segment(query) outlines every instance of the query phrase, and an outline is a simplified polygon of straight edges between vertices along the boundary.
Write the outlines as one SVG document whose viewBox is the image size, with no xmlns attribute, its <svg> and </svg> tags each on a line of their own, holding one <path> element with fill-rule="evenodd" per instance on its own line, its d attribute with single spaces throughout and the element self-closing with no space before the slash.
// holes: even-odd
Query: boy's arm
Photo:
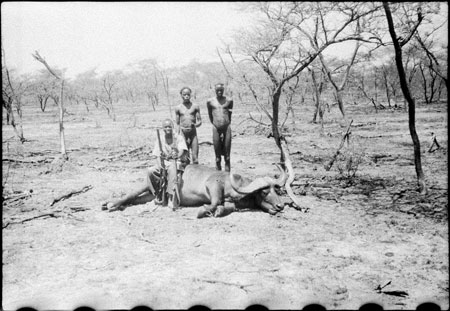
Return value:
<svg viewBox="0 0 450 311">
<path fill-rule="evenodd" d="M 229 115 L 229 119 L 231 123 L 231 119 L 233 107 L 233 100 L 230 100 L 229 103 L 229 110 L 228 108 Z"/>
<path fill-rule="evenodd" d="M 213 120 L 212 109 L 210 101 L 208 99 L 207 104 L 207 106 L 209 118 L 211 123 L 213 123 Z"/>
<path fill-rule="evenodd" d="M 180 113 L 178 107 L 176 107 L 175 110 L 176 124 L 179 125 L 180 123 Z"/>
<path fill-rule="evenodd" d="M 177 128 L 177 132 L 181 131 L 180 130 L 180 111 L 178 107 L 178 105 L 175 109 L 175 121 Z"/>
<path fill-rule="evenodd" d="M 202 121 L 200 112 L 200 108 L 198 105 L 196 111 L 195 115 L 196 119 L 195 127 L 198 127 L 202 125 Z"/>
</svg>

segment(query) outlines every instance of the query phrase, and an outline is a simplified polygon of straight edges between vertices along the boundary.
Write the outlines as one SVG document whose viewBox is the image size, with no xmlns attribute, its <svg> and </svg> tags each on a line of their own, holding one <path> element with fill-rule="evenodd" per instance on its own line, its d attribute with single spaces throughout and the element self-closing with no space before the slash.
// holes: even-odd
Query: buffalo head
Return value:
<svg viewBox="0 0 450 311">
<path fill-rule="evenodd" d="M 276 193 L 276 188 L 282 187 L 286 181 L 287 175 L 285 171 L 280 166 L 276 164 L 281 173 L 280 177 L 276 179 L 269 177 L 264 177 L 258 178 L 246 185 L 242 185 L 245 181 L 238 175 L 230 174 L 230 183 L 233 189 L 240 194 L 251 195 L 254 197 L 254 203 L 264 211 L 273 215 L 282 210 L 284 206 L 280 196 Z"/>
</svg>

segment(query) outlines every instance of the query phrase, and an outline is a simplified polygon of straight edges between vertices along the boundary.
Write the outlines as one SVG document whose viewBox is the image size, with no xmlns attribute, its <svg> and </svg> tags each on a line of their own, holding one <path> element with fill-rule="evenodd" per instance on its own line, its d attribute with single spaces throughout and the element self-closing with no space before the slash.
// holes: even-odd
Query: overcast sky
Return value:
<svg viewBox="0 0 450 311">
<path fill-rule="evenodd" d="M 20 74 L 43 69 L 43 65 L 35 60 L 31 55 L 36 50 L 46 59 L 49 64 L 59 69 L 67 68 L 66 77 L 72 77 L 77 74 L 96 67 L 100 71 L 119 69 L 132 62 L 150 58 L 156 59 L 163 66 L 185 65 L 195 58 L 201 62 L 218 61 L 216 50 L 235 30 L 253 24 L 250 15 L 239 10 L 239 3 L 233 2 L 107 2 L 3 2 L 1 6 L 2 45 L 6 54 L 7 67 L 17 69 Z M 341 56 L 354 48 L 334 46 L 330 51 Z M 443 10 L 447 16 L 447 6 Z M 447 36 L 447 28 L 445 28 L 445 39 Z"/>
<path fill-rule="evenodd" d="M 170 66 L 188 64 L 193 58 L 202 61 L 217 61 L 216 46 L 221 46 L 221 39 L 226 39 L 234 29 L 244 26 L 249 22 L 249 17 L 236 8 L 236 2 L 217 2 L 213 3 L 203 2 L 192 3 L 188 2 L 112 2 L 108 3 L 96 2 L 7 2 L 3 2 L 1 8 L 2 42 L 8 67 L 17 69 L 20 73 L 31 72 L 44 67 L 30 55 L 36 50 L 52 65 L 58 68 L 67 68 L 66 76 L 71 76 L 97 66 L 98 70 L 120 69 L 128 63 L 142 59 L 153 58 L 164 65 Z"/>
</svg>

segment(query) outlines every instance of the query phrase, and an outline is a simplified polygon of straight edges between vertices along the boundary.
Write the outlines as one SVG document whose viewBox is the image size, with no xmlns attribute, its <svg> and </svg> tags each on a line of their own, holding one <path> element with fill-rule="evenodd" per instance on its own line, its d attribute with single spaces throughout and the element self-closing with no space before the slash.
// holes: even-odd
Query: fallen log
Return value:
<svg viewBox="0 0 450 311">
<path fill-rule="evenodd" d="M 349 137 L 351 133 L 350 129 L 353 122 L 353 120 L 351 120 L 344 135 L 343 136 L 339 146 L 337 150 L 331 159 L 324 167 L 326 171 L 329 171 L 340 153 L 340 151 L 342 148 L 345 142 L 345 140 L 349 141 Z"/>
<path fill-rule="evenodd" d="M 72 191 L 59 197 L 54 199 L 50 205 L 51 206 L 52 206 L 56 203 L 62 200 L 64 200 L 74 195 L 78 194 L 83 193 L 93 188 L 91 185 L 87 185 L 89 186 L 84 186 L 82 189 L 78 190 Z"/>
</svg>

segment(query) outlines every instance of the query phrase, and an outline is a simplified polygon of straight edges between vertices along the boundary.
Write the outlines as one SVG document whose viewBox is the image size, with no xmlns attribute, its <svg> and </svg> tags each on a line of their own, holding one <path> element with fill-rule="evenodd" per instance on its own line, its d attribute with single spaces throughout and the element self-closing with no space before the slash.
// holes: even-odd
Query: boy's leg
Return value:
<svg viewBox="0 0 450 311">
<path fill-rule="evenodd" d="M 221 169 L 221 156 L 222 152 L 220 135 L 217 129 L 213 126 L 212 128 L 213 132 L 213 142 L 215 155 L 216 169 L 220 171 Z"/>
<path fill-rule="evenodd" d="M 225 171 L 229 172 L 230 170 L 230 161 L 231 145 L 231 141 L 232 137 L 231 128 L 229 125 L 224 135 L 223 147 L 225 160 Z"/>
<path fill-rule="evenodd" d="M 168 205 L 169 208 L 176 209 L 179 205 L 179 186 L 177 182 L 178 172 L 175 163 L 172 163 L 167 167 L 168 177 L 167 191 L 169 200 Z"/>
<path fill-rule="evenodd" d="M 198 164 L 198 156 L 199 150 L 198 139 L 197 135 L 195 135 L 192 140 L 191 148 L 192 152 L 192 160 L 193 164 Z"/>
</svg>

